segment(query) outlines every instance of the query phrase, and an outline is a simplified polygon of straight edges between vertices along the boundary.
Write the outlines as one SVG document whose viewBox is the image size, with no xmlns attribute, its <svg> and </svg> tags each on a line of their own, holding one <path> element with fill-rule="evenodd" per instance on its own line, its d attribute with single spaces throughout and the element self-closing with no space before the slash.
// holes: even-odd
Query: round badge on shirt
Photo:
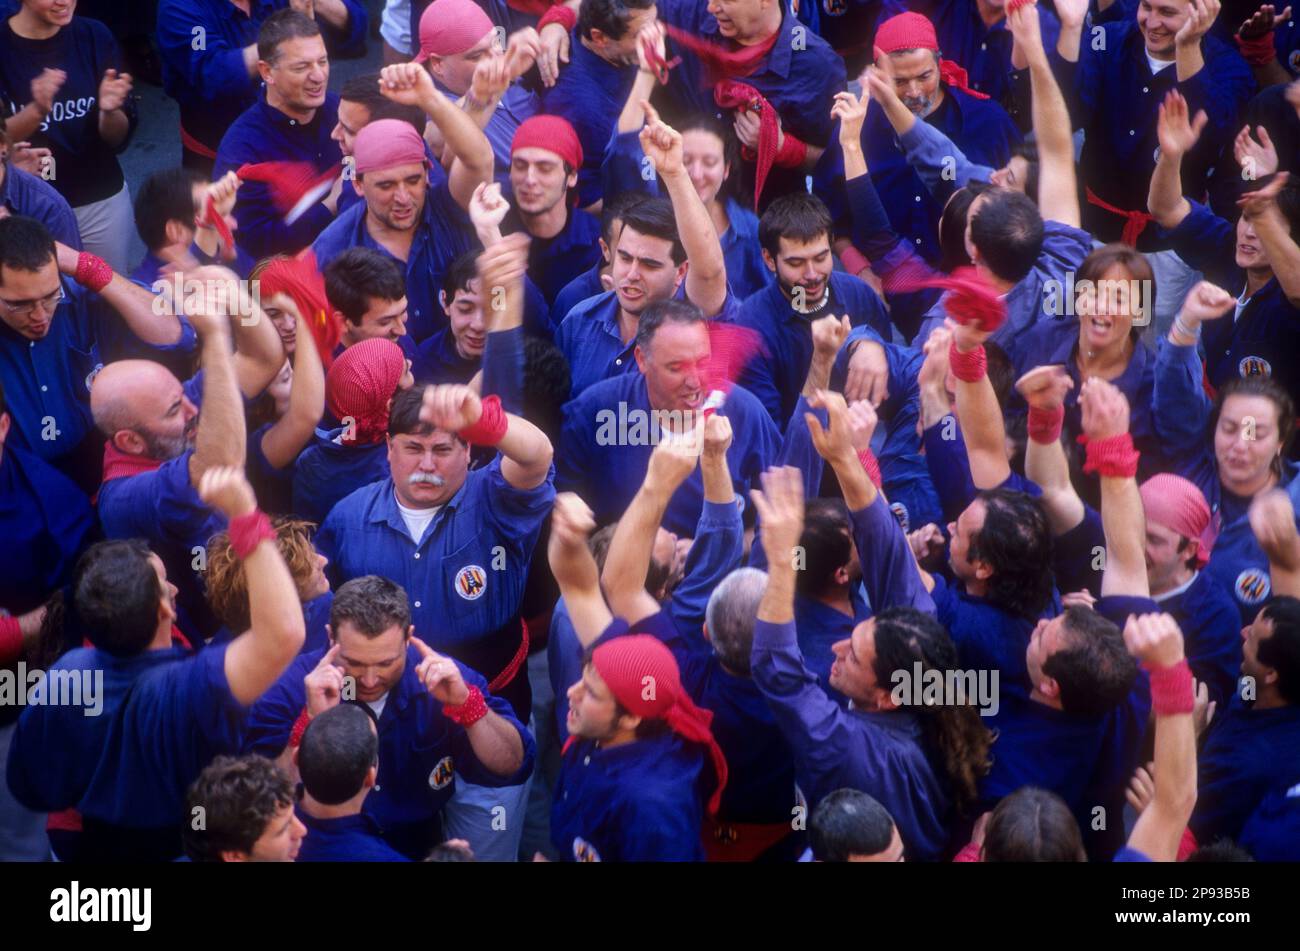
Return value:
<svg viewBox="0 0 1300 951">
<path fill-rule="evenodd" d="M 1267 599 L 1271 592 L 1271 585 L 1268 573 L 1258 568 L 1249 568 L 1239 574 L 1235 583 L 1235 591 L 1238 598 L 1244 603 L 1250 606 L 1257 606 Z"/>
<path fill-rule="evenodd" d="M 1239 374 L 1242 378 L 1257 377 L 1271 377 L 1271 364 L 1262 357 L 1252 355 L 1243 358 L 1239 363 Z"/>
<path fill-rule="evenodd" d="M 595 847 L 581 837 L 575 837 L 573 841 L 573 852 L 575 861 L 589 863 L 603 861 Z"/>
<path fill-rule="evenodd" d="M 464 567 L 457 573 L 454 584 L 456 592 L 463 599 L 473 601 L 482 597 L 486 589 L 486 571 L 479 565 L 469 565 Z"/>
<path fill-rule="evenodd" d="M 453 761 L 451 756 L 444 756 L 436 765 L 429 775 L 428 783 L 432 789 L 439 790 L 446 788 L 452 781 L 454 777 Z"/>
</svg>

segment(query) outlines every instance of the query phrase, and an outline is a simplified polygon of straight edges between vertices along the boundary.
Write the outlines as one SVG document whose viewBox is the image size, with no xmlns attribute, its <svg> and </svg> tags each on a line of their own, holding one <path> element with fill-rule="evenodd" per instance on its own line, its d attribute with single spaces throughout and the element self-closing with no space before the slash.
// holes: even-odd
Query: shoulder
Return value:
<svg viewBox="0 0 1300 951">
<path fill-rule="evenodd" d="M 354 525 L 364 521 L 375 504 L 383 498 L 383 494 L 391 482 L 387 478 L 360 487 L 338 501 L 331 510 L 322 526 Z"/>
<path fill-rule="evenodd" d="M 322 267 L 327 263 L 326 256 L 330 258 L 359 243 L 356 238 L 360 219 L 365 215 L 367 207 L 365 201 L 361 200 L 354 204 L 341 214 L 322 231 L 312 246 Z"/>
</svg>

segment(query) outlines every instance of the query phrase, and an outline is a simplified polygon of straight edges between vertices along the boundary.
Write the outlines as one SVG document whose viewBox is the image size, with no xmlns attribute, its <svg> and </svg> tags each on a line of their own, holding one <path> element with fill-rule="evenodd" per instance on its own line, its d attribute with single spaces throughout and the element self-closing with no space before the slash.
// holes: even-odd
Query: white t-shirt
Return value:
<svg viewBox="0 0 1300 951">
<path fill-rule="evenodd" d="M 381 697 L 374 701 L 367 702 L 366 704 L 374 714 L 377 719 L 381 717 L 389 696 L 389 692 L 385 692 Z"/>
<path fill-rule="evenodd" d="M 417 509 L 407 508 L 397 501 L 397 506 L 410 535 L 413 541 L 418 545 L 428 527 L 442 506 L 436 506 L 425 509 Z"/>
<path fill-rule="evenodd" d="M 1164 69 L 1175 65 L 1176 60 L 1158 60 L 1152 57 L 1150 53 L 1144 50 L 1151 70 L 1153 74 L 1157 74 Z"/>
</svg>

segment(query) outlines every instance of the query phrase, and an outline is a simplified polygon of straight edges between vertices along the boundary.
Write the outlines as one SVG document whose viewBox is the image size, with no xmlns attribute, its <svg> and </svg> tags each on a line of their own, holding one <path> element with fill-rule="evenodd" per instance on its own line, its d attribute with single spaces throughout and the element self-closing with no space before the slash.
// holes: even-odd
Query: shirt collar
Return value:
<svg viewBox="0 0 1300 951">
<path fill-rule="evenodd" d="M 368 519 L 372 523 L 383 523 L 394 529 L 402 538 L 409 542 L 410 538 L 404 521 L 398 508 L 393 478 L 389 476 L 380 487 L 380 496 Z M 433 535 L 435 529 L 442 519 L 451 517 L 448 512 L 454 513 L 463 497 L 470 479 L 468 471 L 464 483 L 450 499 L 442 505 L 422 537 L 418 545 L 412 544 L 418 549 L 423 547 Z"/>
<path fill-rule="evenodd" d="M 270 105 L 267 99 L 267 91 L 264 85 L 258 97 L 258 105 L 266 121 L 276 127 L 287 130 L 302 129 L 311 129 L 319 126 L 322 112 L 328 104 L 328 93 L 326 102 L 315 110 L 312 120 L 304 123 L 294 119 L 278 109 Z"/>
</svg>

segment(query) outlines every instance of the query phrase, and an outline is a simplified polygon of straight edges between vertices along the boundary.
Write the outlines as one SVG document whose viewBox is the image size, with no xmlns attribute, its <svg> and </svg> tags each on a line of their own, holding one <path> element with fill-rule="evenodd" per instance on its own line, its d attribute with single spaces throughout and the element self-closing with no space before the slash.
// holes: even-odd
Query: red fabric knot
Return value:
<svg viewBox="0 0 1300 951">
<path fill-rule="evenodd" d="M 1140 236 L 1154 218 L 1151 214 L 1138 210 L 1124 210 L 1105 201 L 1098 196 L 1088 186 L 1085 190 L 1085 196 L 1088 203 L 1114 214 L 1125 217 L 1126 221 L 1121 234 L 1121 242 L 1135 248 Z"/>
<path fill-rule="evenodd" d="M 880 466 L 876 457 L 870 448 L 858 451 L 858 459 L 873 485 L 879 490 L 882 486 L 882 478 Z"/>
<path fill-rule="evenodd" d="M 722 81 L 748 76 L 757 71 L 781 34 L 779 29 L 768 39 L 758 44 L 736 48 L 737 44 L 723 45 L 705 39 L 672 24 L 664 24 L 667 35 L 677 44 L 697 57 L 704 67 L 706 84 L 715 86 Z"/>
<path fill-rule="evenodd" d="M 97 293 L 101 291 L 112 281 L 113 272 L 110 266 L 101 258 L 89 252 L 81 251 L 78 256 L 75 272 L 74 279 L 79 285 Z"/>
<path fill-rule="evenodd" d="M 151 457 L 129 454 L 118 449 L 109 441 L 105 446 L 103 465 L 103 482 L 105 483 L 114 479 L 129 477 L 143 473 L 154 471 L 161 467 L 163 461 Z"/>
<path fill-rule="evenodd" d="M 263 540 L 275 540 L 277 536 L 268 516 L 259 509 L 255 509 L 247 514 L 231 519 L 228 532 L 232 551 L 241 561 L 251 555 Z"/>
<path fill-rule="evenodd" d="M 1063 426 L 1064 416 L 1064 405 L 1048 409 L 1031 406 L 1028 411 L 1027 428 L 1028 437 L 1033 441 L 1042 445 L 1049 445 L 1059 441 Z"/>
<path fill-rule="evenodd" d="M 1006 304 L 974 266 L 963 266 L 953 271 L 951 275 L 938 277 L 930 282 L 930 286 L 940 287 L 948 291 L 943 303 L 946 313 L 960 324 L 966 325 L 974 324 L 981 332 L 991 333 L 1001 327 L 1006 318 Z"/>
<path fill-rule="evenodd" d="M 685 740 L 705 745 L 710 754 L 718 783 L 708 802 L 708 813 L 716 815 L 727 780 L 728 770 L 726 760 L 711 731 L 712 712 L 698 707 L 682 687 L 677 662 L 667 647 L 654 636 L 638 634 L 613 639 L 602 644 L 593 651 L 591 663 L 618 703 L 631 713 L 645 719 L 660 719 Z"/>
<path fill-rule="evenodd" d="M 668 84 L 670 70 L 682 63 L 682 56 L 675 57 L 671 60 L 667 60 L 660 55 L 654 43 L 648 40 L 643 40 L 641 48 L 645 59 L 660 85 Z"/>
<path fill-rule="evenodd" d="M 1157 668 L 1143 664 L 1149 673 L 1153 712 L 1157 717 L 1193 713 L 1195 703 L 1193 676 L 1186 658 L 1169 667 Z"/>
<path fill-rule="evenodd" d="M 768 175 L 778 156 L 778 142 L 780 134 L 776 112 L 767 100 L 752 86 L 732 80 L 718 82 L 714 91 L 715 101 L 720 107 L 728 109 L 746 109 L 759 113 L 760 127 L 758 147 L 756 152 L 746 148 L 744 152 L 746 158 L 756 161 L 754 205 L 757 210 Z"/>
<path fill-rule="evenodd" d="M 468 728 L 488 714 L 489 709 L 481 691 L 477 686 L 471 686 L 465 701 L 458 705 L 444 704 L 442 710 L 444 716 L 463 727 Z"/>
<path fill-rule="evenodd" d="M 1097 474 L 1104 478 L 1132 478 L 1136 475 L 1140 454 L 1134 447 L 1131 434 L 1126 432 L 1099 440 L 1091 440 L 1085 435 L 1079 437 L 1079 441 L 1086 446 L 1086 459 L 1083 470 L 1086 474 Z"/>
<path fill-rule="evenodd" d="M 1263 35 L 1251 38 L 1245 38 L 1240 33 L 1234 34 L 1234 40 L 1243 58 L 1252 66 L 1262 66 L 1274 60 L 1276 55 L 1274 32 L 1271 30 Z"/>
<path fill-rule="evenodd" d="M 318 268 L 314 252 L 309 247 L 292 258 L 284 257 L 272 259 L 258 274 L 258 292 L 261 299 L 284 293 L 292 299 L 308 329 L 324 367 L 328 372 L 334 360 L 334 353 L 342 334 L 341 322 L 327 298 L 324 280 Z"/>
<path fill-rule="evenodd" d="M 346 349 L 334 362 L 326 376 L 326 403 L 330 413 L 346 428 L 341 441 L 345 445 L 369 445 L 381 442 L 387 434 L 389 404 L 406 370 L 406 359 L 400 347 L 388 338 L 370 338 Z"/>
<path fill-rule="evenodd" d="M 494 394 L 481 399 L 482 412 L 477 422 L 458 431 L 457 435 L 469 445 L 495 446 L 504 438 L 509 426 L 508 416 L 501 404 L 500 398 Z"/>
<path fill-rule="evenodd" d="M 987 375 L 987 359 L 985 351 L 982 345 L 971 351 L 966 353 L 961 352 L 954 341 L 950 343 L 949 354 L 950 369 L 957 380 L 967 383 L 977 383 Z"/>
</svg>

